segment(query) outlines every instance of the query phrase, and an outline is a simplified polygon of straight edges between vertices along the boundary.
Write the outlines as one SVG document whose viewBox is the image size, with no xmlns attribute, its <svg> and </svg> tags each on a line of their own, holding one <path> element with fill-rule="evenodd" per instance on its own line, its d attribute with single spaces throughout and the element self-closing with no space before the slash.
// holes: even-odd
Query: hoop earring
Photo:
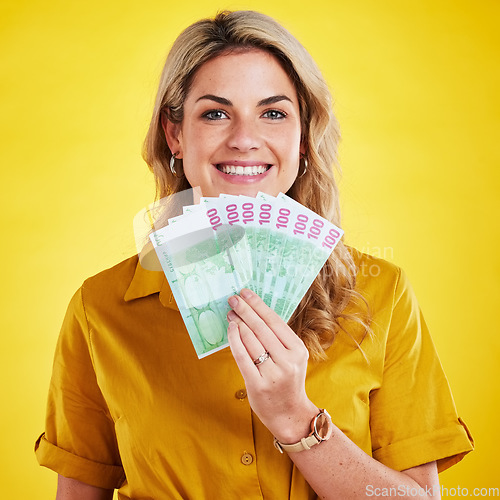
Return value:
<svg viewBox="0 0 500 500">
<path fill-rule="evenodd" d="M 175 152 L 177 153 L 173 153 L 170 159 L 169 165 L 171 172 L 174 176 L 178 178 L 182 177 L 182 175 L 177 175 L 177 173 L 175 169 L 175 162 L 179 153 L 180 152 Z"/>
<path fill-rule="evenodd" d="M 304 167 L 303 171 L 299 177 L 299 178 L 305 175 L 307 171 L 308 167 L 308 161 L 306 156 L 305 155 L 301 156 L 301 160 L 303 160 L 304 166 Z"/>
</svg>

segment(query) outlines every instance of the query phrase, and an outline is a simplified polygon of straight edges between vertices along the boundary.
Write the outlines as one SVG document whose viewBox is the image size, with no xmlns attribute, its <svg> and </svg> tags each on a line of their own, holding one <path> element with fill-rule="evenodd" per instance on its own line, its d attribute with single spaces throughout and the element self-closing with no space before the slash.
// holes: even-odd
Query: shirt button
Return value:
<svg viewBox="0 0 500 500">
<path fill-rule="evenodd" d="M 245 465 L 250 465 L 253 461 L 253 457 L 252 455 L 248 453 L 244 453 L 241 458 L 241 462 Z"/>
<path fill-rule="evenodd" d="M 242 389 L 235 392 L 235 397 L 238 399 L 242 400 L 246 398 L 247 394 L 246 390 L 244 389 Z"/>
</svg>

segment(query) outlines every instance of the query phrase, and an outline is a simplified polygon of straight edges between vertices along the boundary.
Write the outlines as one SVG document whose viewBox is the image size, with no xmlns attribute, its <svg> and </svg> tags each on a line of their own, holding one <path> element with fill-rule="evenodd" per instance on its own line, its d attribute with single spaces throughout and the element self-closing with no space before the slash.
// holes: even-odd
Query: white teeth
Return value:
<svg viewBox="0 0 500 500">
<path fill-rule="evenodd" d="M 263 165 L 252 166 L 248 166 L 222 165 L 218 165 L 217 168 L 221 171 L 226 174 L 234 175 L 253 176 L 262 174 L 268 170 L 268 167 Z"/>
</svg>

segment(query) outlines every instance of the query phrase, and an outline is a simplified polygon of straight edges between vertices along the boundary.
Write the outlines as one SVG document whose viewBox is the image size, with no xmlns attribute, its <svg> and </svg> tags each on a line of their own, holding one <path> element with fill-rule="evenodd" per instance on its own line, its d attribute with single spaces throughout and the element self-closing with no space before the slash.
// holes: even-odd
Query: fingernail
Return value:
<svg viewBox="0 0 500 500">
<path fill-rule="evenodd" d="M 231 296 L 228 300 L 229 305 L 233 308 L 238 305 L 238 300 L 236 296 Z"/>
<path fill-rule="evenodd" d="M 253 292 L 250 290 L 245 288 L 241 290 L 240 295 L 244 298 L 250 298 L 252 296 Z"/>
<path fill-rule="evenodd" d="M 235 314 L 232 310 L 227 313 L 227 320 L 230 321 L 234 320 L 236 317 L 236 312 Z"/>
</svg>

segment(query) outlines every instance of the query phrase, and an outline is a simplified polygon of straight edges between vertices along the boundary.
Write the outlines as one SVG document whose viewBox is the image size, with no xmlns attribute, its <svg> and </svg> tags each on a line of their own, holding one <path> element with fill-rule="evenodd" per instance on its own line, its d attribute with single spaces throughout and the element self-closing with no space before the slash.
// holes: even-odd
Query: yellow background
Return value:
<svg viewBox="0 0 500 500">
<path fill-rule="evenodd" d="M 500 3 L 495 0 L 352 1 L 252 0 L 240 4 L 217 1 L 18 0 L 0 5 L 0 119 L 2 191 L 1 356 L 0 364 L 2 387 L 0 466 L 2 497 L 48 499 L 54 496 L 56 475 L 38 466 L 32 450 L 34 440 L 42 430 L 53 349 L 68 301 L 83 279 L 133 253 L 132 218 L 153 199 L 153 182 L 139 154 L 165 53 L 176 35 L 190 22 L 224 8 L 249 8 L 269 13 L 287 26 L 313 54 L 332 87 L 343 132 L 341 193 L 347 241 L 363 250 L 391 259 L 406 270 L 414 285 L 454 391 L 457 407 L 476 437 L 477 451 L 440 477 L 447 488 L 497 487 L 500 340 L 497 316 L 500 302 L 499 227 L 499 39 Z"/>
</svg>

